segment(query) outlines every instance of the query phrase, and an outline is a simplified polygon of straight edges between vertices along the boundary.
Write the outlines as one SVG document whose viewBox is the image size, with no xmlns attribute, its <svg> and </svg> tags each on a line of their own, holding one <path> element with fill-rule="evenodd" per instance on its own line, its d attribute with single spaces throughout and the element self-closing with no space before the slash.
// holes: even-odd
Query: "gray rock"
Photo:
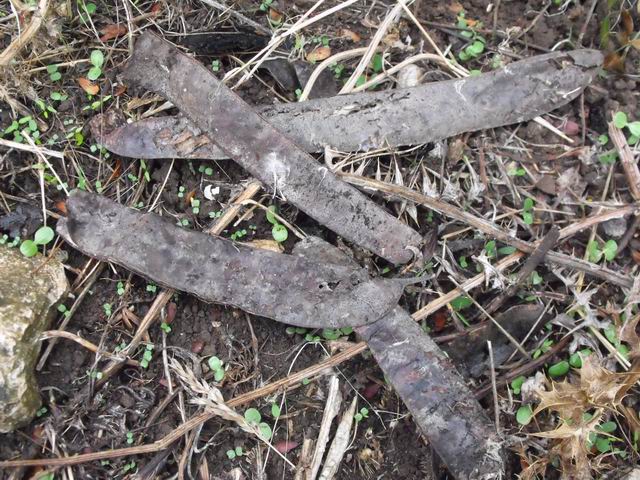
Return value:
<svg viewBox="0 0 640 480">
<path fill-rule="evenodd" d="M 23 257 L 17 249 L 0 245 L 0 432 L 4 433 L 9 432 L 30 422 L 41 405 L 41 401 L 35 376 L 34 368 L 40 348 L 39 336 L 49 325 L 58 303 L 67 292 L 68 284 L 62 265 L 56 259 L 45 259 L 40 255 L 30 258 Z"/>
<path fill-rule="evenodd" d="M 617 238 L 621 238 L 625 233 L 627 229 L 627 218 L 616 218 L 602 223 L 603 230 L 608 237 Z"/>
</svg>

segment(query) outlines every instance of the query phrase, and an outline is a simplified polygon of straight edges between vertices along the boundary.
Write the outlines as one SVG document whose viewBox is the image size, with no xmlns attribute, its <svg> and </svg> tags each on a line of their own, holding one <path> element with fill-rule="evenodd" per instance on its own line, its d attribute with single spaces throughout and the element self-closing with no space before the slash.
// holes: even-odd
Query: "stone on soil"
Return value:
<svg viewBox="0 0 640 480">
<path fill-rule="evenodd" d="M 34 369 L 40 348 L 39 336 L 49 325 L 59 302 L 67 292 L 68 284 L 62 264 L 54 259 L 47 259 L 40 255 L 30 258 L 24 257 L 17 249 L 0 245 L 0 432 L 5 434 L 30 422 L 41 405 L 41 401 Z"/>
</svg>

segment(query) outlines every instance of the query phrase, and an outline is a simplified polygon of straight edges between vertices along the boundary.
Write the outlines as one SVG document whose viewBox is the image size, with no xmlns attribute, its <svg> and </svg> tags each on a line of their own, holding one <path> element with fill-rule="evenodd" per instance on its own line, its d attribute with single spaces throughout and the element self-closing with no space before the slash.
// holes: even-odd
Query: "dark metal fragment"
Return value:
<svg viewBox="0 0 640 480">
<path fill-rule="evenodd" d="M 502 126 L 528 120 L 562 106 L 578 96 L 594 77 L 602 61 L 602 54 L 594 50 L 576 50 L 532 57 L 510 64 L 499 70 L 464 79 L 430 83 L 407 89 L 360 93 L 274 106 L 259 107 L 255 110 L 278 130 L 309 153 L 321 151 L 327 146 L 344 152 L 388 146 L 414 145 L 443 139 L 460 133 Z M 224 159 L 230 156 L 214 144 L 217 139 L 202 141 L 203 132 L 188 121 L 175 117 L 149 118 L 114 130 L 94 119 L 93 131 L 99 143 L 116 154 L 136 158 L 185 158 Z M 199 138 L 186 149 L 183 144 L 192 137 Z M 213 110 L 213 116 L 226 116 L 228 112 Z"/>
<path fill-rule="evenodd" d="M 415 421 L 454 477 L 461 480 L 482 480 L 502 478 L 504 467 L 500 443 L 491 421 L 457 372 L 453 364 L 436 344 L 403 309 L 398 307 L 373 324 L 357 327 L 356 331 L 368 344 L 379 365 L 411 413 Z M 296 245 L 294 253 L 310 259 L 321 260 L 327 263 L 356 266 L 336 248 L 318 238 L 308 238 Z"/>
<path fill-rule="evenodd" d="M 71 245 L 86 254 L 104 261 L 116 263 L 161 285 L 193 294 L 206 301 L 235 306 L 254 314 L 297 326 L 332 328 L 361 325 L 373 322 L 395 307 L 403 291 L 406 280 L 370 279 L 365 271 L 248 247 L 228 240 L 179 227 L 155 214 L 143 213 L 125 207 L 102 196 L 75 190 L 69 197 L 66 204 L 68 216 L 58 222 L 57 231 Z"/>
<path fill-rule="evenodd" d="M 173 103 L 196 125 L 209 135 L 232 158 L 259 180 L 272 188 L 317 221 L 343 237 L 371 251 L 395 264 L 405 263 L 411 260 L 412 252 L 405 247 L 418 247 L 422 241 L 419 234 L 392 216 L 357 190 L 343 182 L 274 128 L 233 92 L 225 86 L 206 68 L 174 47 L 170 43 L 151 33 L 140 35 L 124 73 L 125 78 L 149 89 L 159 92 Z"/>
</svg>

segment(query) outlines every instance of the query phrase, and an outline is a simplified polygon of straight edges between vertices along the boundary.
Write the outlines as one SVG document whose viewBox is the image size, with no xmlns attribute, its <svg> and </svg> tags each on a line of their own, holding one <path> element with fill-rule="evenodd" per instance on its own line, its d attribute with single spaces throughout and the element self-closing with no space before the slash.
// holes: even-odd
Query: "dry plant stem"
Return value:
<svg viewBox="0 0 640 480">
<path fill-rule="evenodd" d="M 91 274 L 85 286 L 77 296 L 67 315 L 64 316 L 63 320 L 58 327 L 58 331 L 63 331 L 67 326 L 84 299 L 89 292 L 94 283 L 105 267 L 105 264 L 100 263 L 95 266 L 94 270 Z M 52 338 L 39 359 L 36 369 L 37 371 L 41 371 L 57 342 L 57 338 Z"/>
<path fill-rule="evenodd" d="M 490 314 L 496 311 L 503 305 L 505 301 L 513 296 L 518 286 L 525 282 L 538 265 L 543 262 L 547 253 L 555 244 L 559 238 L 559 230 L 556 226 L 552 228 L 535 248 L 517 275 L 515 280 L 510 284 L 508 288 L 495 297 L 483 310 Z"/>
<path fill-rule="evenodd" d="M 535 251 L 535 244 L 513 237 L 506 231 L 498 227 L 491 222 L 473 215 L 445 202 L 423 195 L 409 188 L 356 175 L 343 173 L 337 173 L 340 177 L 349 183 L 367 189 L 374 189 L 427 207 L 454 219 L 473 226 L 480 231 L 520 250 L 529 253 Z M 628 276 L 594 264 L 560 253 L 549 251 L 547 255 L 547 260 L 562 266 L 582 271 L 620 286 L 628 288 L 632 287 L 632 281 Z M 640 207 L 636 205 L 628 205 L 611 212 L 618 218 L 632 213 Z"/>
<path fill-rule="evenodd" d="M 332 422 L 340 410 L 342 402 L 342 397 L 339 388 L 339 379 L 336 375 L 332 375 L 329 379 L 329 390 L 326 401 L 325 408 L 313 455 L 306 478 L 306 480 L 314 480 L 320 468 L 329 438 Z"/>
<path fill-rule="evenodd" d="M 26 29 L 15 39 L 10 44 L 0 55 L 0 67 L 4 67 L 8 66 L 12 59 L 27 45 L 40 29 L 46 17 L 49 6 L 49 0 L 40 0 L 38 6 L 38 10 L 33 13 L 30 23 Z"/>
<path fill-rule="evenodd" d="M 398 2 L 388 13 L 371 40 L 365 53 L 354 71 L 338 94 L 344 94 L 352 91 L 358 79 L 366 69 L 374 55 L 382 39 L 391 25 L 397 21 L 400 12 L 404 4 L 404 0 L 397 0 Z"/>
<path fill-rule="evenodd" d="M 65 338 L 75 342 L 87 349 L 104 357 L 116 359 L 120 361 L 124 361 L 127 365 L 137 367 L 141 366 L 139 362 L 128 358 L 122 358 L 109 352 L 101 351 L 98 346 L 87 340 L 75 334 L 62 330 L 50 330 L 42 333 L 40 337 L 40 340 L 56 338 Z"/>
<path fill-rule="evenodd" d="M 272 32 L 267 28 L 260 24 L 250 19 L 244 15 L 236 11 L 231 7 L 219 2 L 215 0 L 199 0 L 203 3 L 218 10 L 223 14 L 228 14 L 233 17 L 237 19 L 243 23 L 252 27 L 257 31 L 266 35 L 271 36 Z"/>
<path fill-rule="evenodd" d="M 543 365 L 555 355 L 563 350 L 567 346 L 571 339 L 571 336 L 565 336 L 554 346 L 548 351 L 539 357 L 525 364 L 510 371 L 497 380 L 496 378 L 496 385 L 501 386 L 505 385 L 515 378 L 521 375 L 527 375 L 532 371 Z M 487 382 L 486 384 L 474 391 L 475 397 L 479 400 L 483 398 L 492 391 L 493 387 L 491 382 Z"/>
<path fill-rule="evenodd" d="M 632 152 L 628 144 L 625 136 L 622 130 L 618 128 L 611 121 L 608 125 L 609 133 L 612 141 L 619 155 L 629 186 L 630 192 L 635 201 L 640 201 L 640 170 Z"/>
<path fill-rule="evenodd" d="M 191 418 L 160 440 L 146 445 L 86 454 L 60 458 L 4 461 L 0 461 L 0 468 L 32 466 L 41 466 L 56 467 L 74 465 L 99 460 L 155 452 L 167 448 L 174 442 L 193 429 L 216 416 L 212 413 L 202 413 Z M 234 408 L 293 385 L 300 384 L 304 378 L 311 378 L 359 354 L 366 349 L 366 343 L 361 342 L 348 349 L 306 369 L 270 384 L 234 398 L 225 404 L 229 407 Z"/>
<path fill-rule="evenodd" d="M 59 152 L 42 147 L 38 146 L 29 145 L 8 140 L 0 138 L 0 145 L 5 147 L 25 151 L 32 153 L 41 153 L 41 154 L 64 160 L 64 154 L 61 152 Z"/>
<path fill-rule="evenodd" d="M 497 434 L 500 434 L 500 423 L 499 419 L 500 413 L 500 409 L 498 401 L 498 397 L 496 381 L 495 368 L 493 350 L 491 341 L 487 340 L 487 347 L 489 355 L 490 363 L 491 383 L 493 395 L 494 407 L 494 416 L 495 426 Z"/>
<path fill-rule="evenodd" d="M 331 480 L 335 477 L 343 457 L 348 447 L 349 443 L 350 432 L 354 421 L 354 416 L 357 404 L 357 396 L 354 396 L 350 406 L 343 414 L 338 426 L 332 443 L 324 463 L 324 466 L 318 478 L 320 480 Z"/>
<path fill-rule="evenodd" d="M 307 100 L 312 89 L 320 75 L 324 70 L 335 63 L 351 58 L 356 57 L 366 52 L 368 49 L 366 46 L 337 53 L 331 56 L 320 63 L 316 67 L 307 81 L 301 94 L 298 99 L 299 103 Z"/>
</svg>

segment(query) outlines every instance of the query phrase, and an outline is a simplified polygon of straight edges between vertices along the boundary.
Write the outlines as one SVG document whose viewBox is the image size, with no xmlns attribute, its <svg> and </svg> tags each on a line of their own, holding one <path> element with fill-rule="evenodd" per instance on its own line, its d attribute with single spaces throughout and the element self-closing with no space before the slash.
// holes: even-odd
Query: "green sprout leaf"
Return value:
<svg viewBox="0 0 640 480">
<path fill-rule="evenodd" d="M 254 425 L 258 425 L 261 421 L 261 417 L 262 418 L 260 413 L 257 409 L 253 408 L 250 408 L 245 411 L 244 416 L 245 420 L 249 423 Z"/>
<path fill-rule="evenodd" d="M 236 453 L 235 451 L 230 449 L 226 451 L 226 454 L 229 459 L 232 460 L 236 458 Z"/>
<path fill-rule="evenodd" d="M 103 66 L 104 62 L 104 57 L 103 53 L 99 50 L 93 50 L 90 55 L 90 61 L 93 66 L 99 69 Z"/>
<path fill-rule="evenodd" d="M 208 359 L 208 364 L 209 368 L 213 371 L 218 370 L 222 367 L 222 362 L 218 357 L 214 356 L 213 356 Z"/>
<path fill-rule="evenodd" d="M 533 412 L 531 406 L 527 404 L 528 405 L 521 406 L 517 411 L 516 415 L 516 419 L 518 423 L 524 426 L 528 425 L 531 421 L 533 417 Z"/>
<path fill-rule="evenodd" d="M 278 405 L 274 403 L 271 407 L 271 411 L 272 415 L 274 418 L 278 418 L 281 414 L 281 410 L 279 406 Z"/>
<path fill-rule="evenodd" d="M 587 248 L 588 257 L 591 262 L 595 263 L 599 262 L 602 257 L 603 252 L 599 248 L 597 241 L 593 240 L 588 243 Z"/>
<path fill-rule="evenodd" d="M 267 423 L 263 422 L 258 425 L 258 429 L 261 437 L 266 440 L 270 440 L 272 435 L 272 429 Z"/>
<path fill-rule="evenodd" d="M 34 236 L 34 240 L 35 244 L 40 245 L 45 245 L 52 241 L 54 237 L 54 233 L 53 229 L 47 226 L 44 226 L 39 228 L 36 232 Z"/>
<path fill-rule="evenodd" d="M 462 295 L 464 296 L 460 296 L 450 302 L 451 306 L 455 311 L 459 311 L 464 309 L 472 305 L 473 301 L 467 296 Z"/>
<path fill-rule="evenodd" d="M 604 256 L 607 261 L 612 261 L 615 257 L 618 249 L 617 244 L 615 241 L 610 239 L 604 245 L 602 252 Z"/>
<path fill-rule="evenodd" d="M 30 240 L 24 240 L 20 246 L 20 251 L 24 257 L 32 257 L 36 255 L 38 251 L 38 249 L 37 245 L 34 241 Z"/>
<path fill-rule="evenodd" d="M 273 226 L 272 231 L 272 235 L 275 241 L 279 243 L 281 243 L 287 240 L 288 236 L 288 232 L 287 228 L 283 225 L 279 224 L 277 224 Z"/>
<path fill-rule="evenodd" d="M 555 378 L 562 376 L 568 373 L 570 366 L 568 361 L 562 361 L 555 364 L 548 368 L 548 373 L 550 377 Z"/>
<path fill-rule="evenodd" d="M 274 213 L 278 213 L 275 205 L 270 205 L 268 208 L 266 215 L 266 220 L 273 225 L 277 225 L 279 223 L 274 214 Z"/>
<path fill-rule="evenodd" d="M 98 67 L 92 67 L 88 72 L 87 77 L 89 80 L 94 81 L 98 79 L 101 76 L 102 72 L 100 68 Z"/>
<path fill-rule="evenodd" d="M 521 393 L 521 388 L 526 379 L 526 377 L 524 376 L 520 376 L 511 381 L 511 386 L 513 393 L 517 395 Z"/>
<path fill-rule="evenodd" d="M 627 115 L 623 112 L 616 112 L 613 117 L 613 122 L 616 127 L 620 129 L 624 128 L 627 125 L 628 121 Z"/>
</svg>

